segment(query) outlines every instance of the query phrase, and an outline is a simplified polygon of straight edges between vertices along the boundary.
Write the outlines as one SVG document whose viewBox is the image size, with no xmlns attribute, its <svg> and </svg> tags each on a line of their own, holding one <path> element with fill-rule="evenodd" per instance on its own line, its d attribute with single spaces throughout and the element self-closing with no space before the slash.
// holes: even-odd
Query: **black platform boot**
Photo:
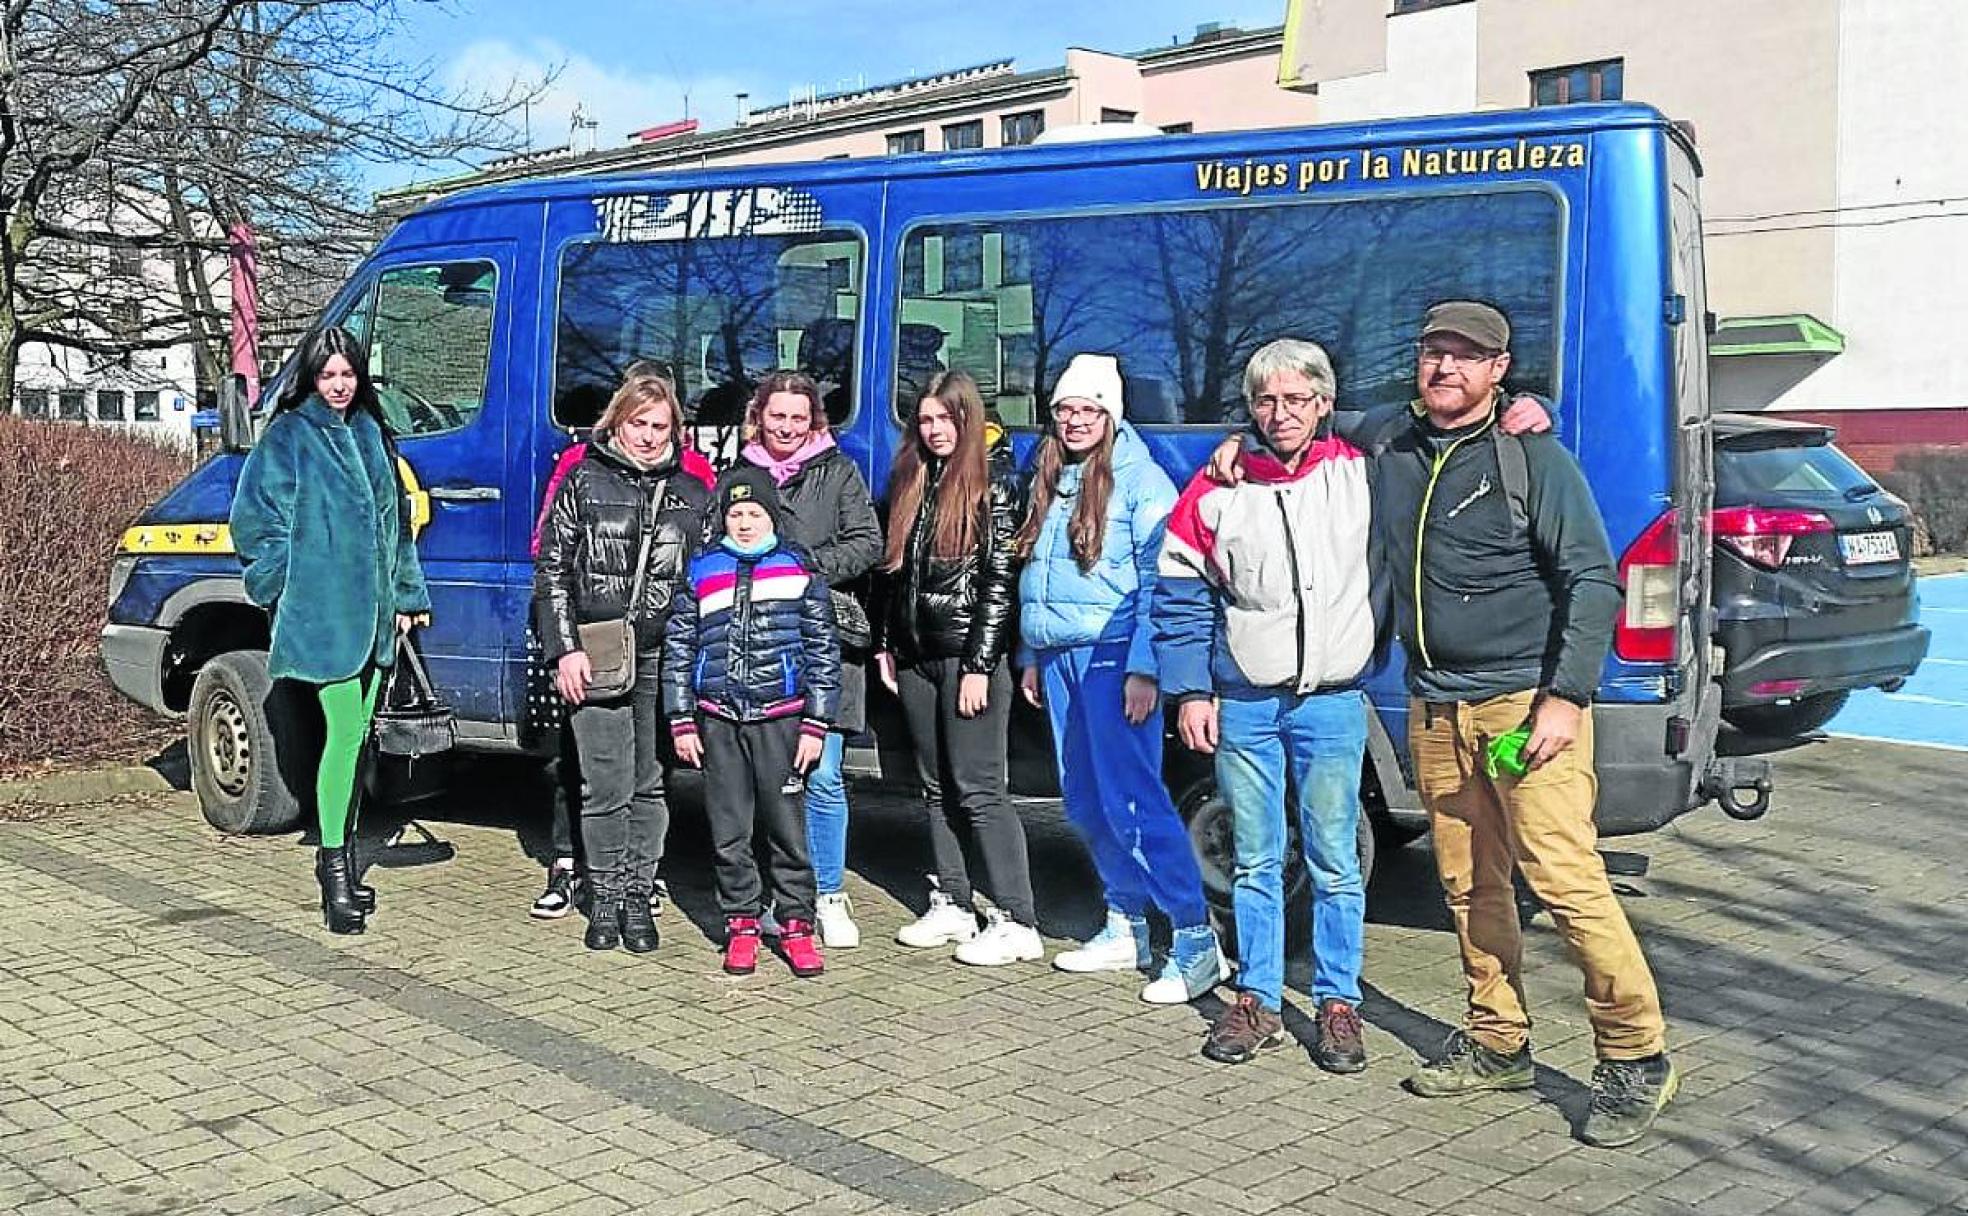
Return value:
<svg viewBox="0 0 1968 1216">
<path fill-rule="evenodd" d="M 649 953 L 657 949 L 659 942 L 658 931 L 653 919 L 647 890 L 638 891 L 631 889 L 622 905 L 619 924 L 622 943 L 625 949 L 634 953 Z"/>
<path fill-rule="evenodd" d="M 341 850 L 346 859 L 350 882 L 350 890 L 356 904 L 366 916 L 375 913 L 377 895 L 374 887 L 360 881 L 362 870 L 354 837 L 351 833 Z"/>
<path fill-rule="evenodd" d="M 325 925 L 332 934 L 362 934 L 365 929 L 365 915 L 350 888 L 349 860 L 345 849 L 318 849 L 315 871 L 321 890 L 321 904 Z"/>
<path fill-rule="evenodd" d="M 596 893 L 589 908 L 589 923 L 584 936 L 584 944 L 588 950 L 605 951 L 616 949 L 622 942 L 621 928 L 622 898 L 618 892 L 606 894 Z"/>
</svg>

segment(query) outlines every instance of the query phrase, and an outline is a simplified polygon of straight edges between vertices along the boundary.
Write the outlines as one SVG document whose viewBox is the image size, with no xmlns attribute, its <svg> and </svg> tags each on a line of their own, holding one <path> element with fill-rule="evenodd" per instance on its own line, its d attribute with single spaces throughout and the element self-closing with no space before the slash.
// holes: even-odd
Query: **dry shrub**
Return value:
<svg viewBox="0 0 1968 1216">
<path fill-rule="evenodd" d="M 1919 538 L 1924 538 L 1933 553 L 1968 553 L 1968 447 L 1928 446 L 1900 452 L 1894 470 L 1878 478 L 1883 486 L 1908 502 L 1916 514 L 1916 552 L 1920 552 Z"/>
<path fill-rule="evenodd" d="M 109 685 L 100 656 L 99 639 L 105 620 L 107 582 L 116 542 L 138 513 L 189 472 L 191 454 L 118 431 L 0 415 L 0 640 L 0 771 L 144 755 L 173 732 L 169 724 L 125 699 Z"/>
</svg>

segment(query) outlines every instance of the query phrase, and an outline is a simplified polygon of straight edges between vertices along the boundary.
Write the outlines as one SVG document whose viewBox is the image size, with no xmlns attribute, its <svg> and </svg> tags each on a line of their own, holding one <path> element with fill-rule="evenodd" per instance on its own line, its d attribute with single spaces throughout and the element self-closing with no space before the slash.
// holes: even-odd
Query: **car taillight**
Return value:
<svg viewBox="0 0 1968 1216">
<path fill-rule="evenodd" d="M 1624 609 L 1615 626 L 1614 649 L 1620 658 L 1630 661 L 1672 661 L 1677 655 L 1677 627 L 1680 617 L 1679 590 L 1681 581 L 1678 512 L 1671 508 L 1656 519 L 1624 552 L 1618 564 L 1625 595 Z"/>
<path fill-rule="evenodd" d="M 1743 506 L 1717 509 L 1712 514 L 1713 537 L 1744 559 L 1767 569 L 1777 569 L 1783 565 L 1796 538 L 1802 535 L 1833 532 L 1834 526 L 1826 515 L 1816 511 Z"/>
</svg>

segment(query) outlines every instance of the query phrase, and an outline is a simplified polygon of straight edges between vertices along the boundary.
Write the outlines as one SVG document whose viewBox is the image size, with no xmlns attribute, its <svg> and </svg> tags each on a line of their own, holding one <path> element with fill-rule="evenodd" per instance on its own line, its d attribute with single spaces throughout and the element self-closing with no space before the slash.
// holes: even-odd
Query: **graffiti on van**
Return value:
<svg viewBox="0 0 1968 1216">
<path fill-rule="evenodd" d="M 823 209 L 813 194 L 797 189 L 762 186 L 741 188 L 617 196 L 594 200 L 603 242 L 628 243 L 800 234 L 818 231 L 822 223 Z"/>
</svg>

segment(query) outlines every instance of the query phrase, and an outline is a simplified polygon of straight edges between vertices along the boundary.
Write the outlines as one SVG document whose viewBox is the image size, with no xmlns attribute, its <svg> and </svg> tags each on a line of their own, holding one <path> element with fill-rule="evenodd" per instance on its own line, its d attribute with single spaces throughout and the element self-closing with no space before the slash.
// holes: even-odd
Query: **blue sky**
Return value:
<svg viewBox="0 0 1968 1216">
<path fill-rule="evenodd" d="M 398 52 L 405 61 L 428 63 L 441 81 L 491 89 L 514 77 L 535 79 L 555 65 L 561 74 L 529 118 L 535 147 L 564 144 L 574 102 L 599 121 L 600 146 L 620 145 L 633 130 L 684 116 L 686 108 L 708 128 L 731 124 L 736 91 L 748 91 L 755 107 L 783 103 L 792 88 L 810 85 L 824 92 L 1012 57 L 1022 70 L 1060 65 L 1069 45 L 1112 51 L 1142 50 L 1190 37 L 1199 23 L 1215 21 L 1252 29 L 1281 23 L 1286 0 L 988 0 L 962 3 L 859 0 L 713 0 L 685 3 L 617 0 L 454 0 L 414 11 Z M 429 173 L 375 174 L 377 186 Z"/>
</svg>

